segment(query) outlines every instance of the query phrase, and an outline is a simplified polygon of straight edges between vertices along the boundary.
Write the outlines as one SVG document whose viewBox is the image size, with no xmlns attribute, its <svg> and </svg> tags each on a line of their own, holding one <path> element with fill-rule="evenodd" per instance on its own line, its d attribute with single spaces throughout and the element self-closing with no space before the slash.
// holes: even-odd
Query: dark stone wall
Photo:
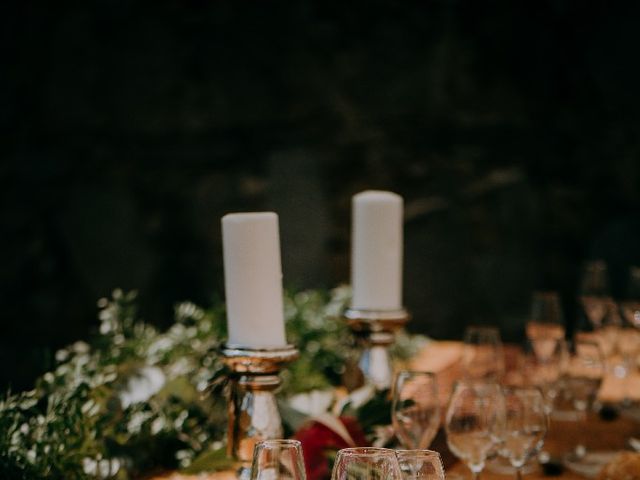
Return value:
<svg viewBox="0 0 640 480">
<path fill-rule="evenodd" d="M 563 293 L 570 322 L 575 320 L 575 293 L 579 264 L 587 257 L 602 256 L 611 262 L 616 293 L 622 295 L 626 266 L 639 263 L 640 119 L 637 8 L 633 2 L 611 4 L 549 0 L 532 3 L 459 1 L 258 2 L 177 0 L 173 1 L 7 2 L 0 7 L 2 70 L 0 77 L 0 384 L 23 388 L 50 363 L 52 353 L 63 344 L 88 336 L 95 324 L 95 300 L 117 286 L 140 289 L 143 317 L 162 326 L 170 322 L 173 303 L 187 298 L 207 305 L 223 295 L 219 217 L 230 211 L 274 209 L 280 214 L 285 282 L 295 288 L 329 286 L 348 280 L 349 204 L 351 195 L 364 188 L 392 189 L 406 197 L 406 303 L 416 316 L 411 328 L 439 337 L 456 338 L 466 323 L 481 320 L 500 324 L 507 340 L 519 338 L 533 288 L 557 288 Z"/>
</svg>

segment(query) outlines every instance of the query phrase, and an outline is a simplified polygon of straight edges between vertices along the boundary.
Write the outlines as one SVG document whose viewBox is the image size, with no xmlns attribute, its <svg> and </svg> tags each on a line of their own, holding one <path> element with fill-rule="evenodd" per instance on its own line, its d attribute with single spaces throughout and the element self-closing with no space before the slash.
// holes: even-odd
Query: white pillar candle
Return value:
<svg viewBox="0 0 640 480">
<path fill-rule="evenodd" d="M 394 310 L 402 308 L 402 268 L 403 246 L 403 198 L 395 193 L 383 191 L 364 191 L 354 196 L 352 203 L 352 238 L 351 279 L 353 294 L 351 307 L 355 309 L 374 310 Z"/>
<path fill-rule="evenodd" d="M 223 252 L 228 333 L 228 344 L 252 348 L 262 348 L 281 347 L 286 345 L 284 321 L 281 261 L 278 224 L 278 216 L 272 212 L 227 214 L 222 218 Z"/>
</svg>

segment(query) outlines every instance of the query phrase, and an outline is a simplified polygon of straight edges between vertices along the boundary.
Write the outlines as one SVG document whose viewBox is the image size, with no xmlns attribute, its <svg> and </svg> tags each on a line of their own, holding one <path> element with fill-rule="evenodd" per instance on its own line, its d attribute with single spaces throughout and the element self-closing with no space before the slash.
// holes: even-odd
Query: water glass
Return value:
<svg viewBox="0 0 640 480">
<path fill-rule="evenodd" d="M 498 381 L 503 377 L 505 370 L 505 363 L 503 346 L 498 329 L 494 327 L 478 326 L 469 326 L 465 331 L 462 363 L 465 376 L 470 379 L 482 379 L 490 381 Z"/>
<path fill-rule="evenodd" d="M 445 480 L 445 475 L 441 457 L 439 453 L 431 450 L 420 449 L 416 450 L 396 450 L 396 454 L 402 475 L 404 480 L 422 479 L 429 480 Z"/>
<path fill-rule="evenodd" d="M 440 408 L 436 377 L 432 372 L 406 371 L 401 371 L 396 374 L 393 387 L 392 414 L 392 422 L 395 434 L 404 448 L 414 450 L 427 448 L 431 443 L 437 432 L 440 422 Z"/>
<path fill-rule="evenodd" d="M 625 299 L 621 304 L 621 309 L 627 324 L 639 329 L 640 329 L 640 267 L 632 266 L 629 270 L 629 277 Z"/>
<path fill-rule="evenodd" d="M 605 373 L 605 362 L 600 343 L 590 340 L 575 339 L 567 367 L 566 375 L 576 410 L 584 413 L 589 409 L 598 392 Z"/>
<path fill-rule="evenodd" d="M 561 306 L 560 299 L 557 292 L 534 292 L 532 299 L 531 314 L 526 326 L 526 332 L 528 340 L 530 341 L 536 356 L 543 361 L 553 353 L 553 349 L 557 340 L 564 338 L 565 334 L 564 319 Z"/>
<path fill-rule="evenodd" d="M 528 459 L 535 455 L 541 448 L 548 429 L 548 418 L 544 399 L 541 391 L 534 387 L 504 387 L 503 392 L 505 404 L 505 412 L 504 421 L 500 429 L 501 435 L 500 454 L 507 459 L 516 470 L 517 479 L 522 480 L 522 469 Z"/>
<path fill-rule="evenodd" d="M 393 450 L 382 448 L 357 447 L 339 450 L 334 465 L 331 478 L 333 480 L 403 480 L 397 457 Z"/>
<path fill-rule="evenodd" d="M 580 300 L 585 314 L 592 325 L 596 329 L 600 328 L 602 321 L 607 313 L 611 300 L 608 277 L 608 273 L 606 263 L 600 260 L 588 261 L 583 268 L 580 291 Z"/>
<path fill-rule="evenodd" d="M 306 480 L 306 475 L 302 453 L 302 447 L 300 442 L 296 440 L 267 440 L 257 443 L 254 449 L 250 480 Z"/>
<path fill-rule="evenodd" d="M 577 421 L 586 421 L 587 413 L 591 408 L 599 390 L 605 373 L 605 362 L 601 347 L 598 342 L 577 337 L 573 342 L 563 379 L 566 390 L 565 394 L 570 396 L 574 408 L 577 413 Z M 580 442 L 574 447 L 573 457 L 583 457 L 586 452 L 586 447 Z"/>
<path fill-rule="evenodd" d="M 561 375 L 565 368 L 568 354 L 568 349 L 567 342 L 562 338 L 553 340 L 549 339 L 544 346 L 544 353 L 540 355 L 540 345 L 528 340 L 525 347 L 525 356 L 523 370 L 525 377 L 524 385 L 530 386 L 534 386 L 540 389 L 545 400 L 547 414 L 550 414 L 553 409 L 555 401 L 559 392 Z"/>
<path fill-rule="evenodd" d="M 479 478 L 480 472 L 484 469 L 487 458 L 499 441 L 499 428 L 504 417 L 504 399 L 501 389 L 498 384 L 474 380 L 462 380 L 455 384 L 448 406 L 445 419 L 445 428 L 448 445 L 451 451 L 467 465 L 472 472 L 475 480 Z"/>
</svg>

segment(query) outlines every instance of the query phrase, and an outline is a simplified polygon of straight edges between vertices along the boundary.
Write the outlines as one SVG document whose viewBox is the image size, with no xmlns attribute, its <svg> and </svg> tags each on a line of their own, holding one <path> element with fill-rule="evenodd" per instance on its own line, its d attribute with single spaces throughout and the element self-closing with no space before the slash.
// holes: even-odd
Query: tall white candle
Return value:
<svg viewBox="0 0 640 480">
<path fill-rule="evenodd" d="M 228 344 L 252 348 L 283 347 L 286 343 L 284 322 L 281 262 L 278 221 L 278 216 L 272 212 L 227 214 L 222 218 L 223 252 L 228 333 Z"/>
<path fill-rule="evenodd" d="M 351 307 L 356 309 L 375 310 L 393 310 L 402 308 L 402 268 L 403 246 L 403 198 L 395 193 L 383 191 L 364 191 L 354 196 L 352 202 L 352 238 L 351 279 L 353 294 Z"/>
</svg>

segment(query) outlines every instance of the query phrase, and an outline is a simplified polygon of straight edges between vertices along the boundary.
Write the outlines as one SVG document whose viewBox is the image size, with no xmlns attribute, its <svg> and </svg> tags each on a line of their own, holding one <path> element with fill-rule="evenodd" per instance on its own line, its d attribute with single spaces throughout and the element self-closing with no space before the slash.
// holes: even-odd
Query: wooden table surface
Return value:
<svg viewBox="0 0 640 480">
<path fill-rule="evenodd" d="M 560 456 L 580 440 L 591 450 L 624 450 L 626 440 L 631 436 L 640 437 L 640 424 L 622 416 L 613 421 L 603 421 L 597 415 L 592 415 L 586 422 L 560 421 L 552 421 L 550 429 L 545 442 L 544 449 L 555 456 Z M 175 474 L 166 474 L 153 480 L 235 480 L 234 472 L 220 472 L 212 474 L 205 474 L 197 476 L 186 476 Z M 565 469 L 560 476 L 544 476 L 541 470 L 525 475 L 524 480 L 584 480 L 584 477 Z M 447 476 L 451 478 L 471 479 L 471 475 L 467 467 L 458 461 L 447 468 Z M 481 474 L 482 480 L 504 480 L 514 478 L 514 475 L 503 475 L 486 471 Z M 445 457 L 451 459 L 449 452 L 441 451 Z"/>
<path fill-rule="evenodd" d="M 543 449 L 549 452 L 555 457 L 560 457 L 580 441 L 586 446 L 588 450 L 599 451 L 624 450 L 627 439 L 631 436 L 640 436 L 640 424 L 628 418 L 622 416 L 613 421 L 603 421 L 596 415 L 591 415 L 586 422 L 561 421 L 552 421 Z M 560 480 L 584 480 L 584 477 L 565 469 L 561 475 L 553 477 L 543 475 L 543 471 L 539 470 L 524 476 L 525 480 L 548 480 L 554 478 Z M 460 475 L 464 478 L 471 478 L 468 468 L 459 462 L 447 469 L 447 474 L 455 474 Z M 485 471 L 481 476 L 482 480 L 504 480 L 508 478 L 514 478 L 513 475 L 502 475 Z"/>
</svg>

